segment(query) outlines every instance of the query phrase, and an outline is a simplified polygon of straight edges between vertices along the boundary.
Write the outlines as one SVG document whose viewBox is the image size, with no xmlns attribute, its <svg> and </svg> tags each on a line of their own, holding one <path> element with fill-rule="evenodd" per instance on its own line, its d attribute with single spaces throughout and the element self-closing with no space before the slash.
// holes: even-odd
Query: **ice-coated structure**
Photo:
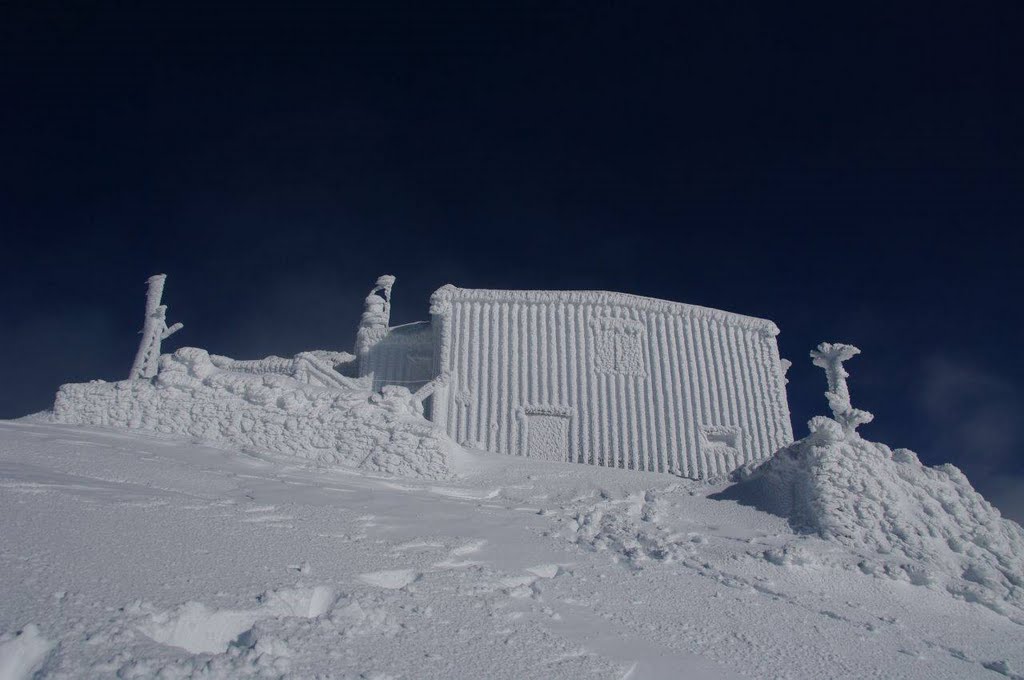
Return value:
<svg viewBox="0 0 1024 680">
<path fill-rule="evenodd" d="M 853 407 L 846 379 L 850 376 L 843 367 L 843 362 L 860 353 L 860 349 L 851 345 L 836 343 L 821 343 L 810 354 L 813 364 L 825 370 L 829 388 L 825 394 L 836 421 L 849 433 L 855 432 L 858 426 L 873 421 L 873 414 Z"/>
<path fill-rule="evenodd" d="M 492 452 L 644 470 L 673 472 L 697 479 L 722 475 L 748 462 L 761 460 L 793 441 L 785 385 L 785 362 L 780 360 L 776 338 L 778 329 L 772 321 L 691 305 L 614 292 L 483 290 L 443 286 L 432 295 L 429 321 L 389 327 L 393 276 L 382 276 L 367 299 L 355 342 L 359 376 L 371 379 L 377 390 L 386 385 L 405 385 L 425 402 L 425 414 L 459 443 Z"/>
<path fill-rule="evenodd" d="M 168 328 L 166 321 L 166 305 L 160 304 L 166 278 L 166 274 L 157 274 L 147 279 L 147 293 L 144 324 L 140 344 L 129 375 L 129 379 L 150 378 L 156 376 L 160 354 L 161 341 L 183 328 L 183 324 L 177 322 Z"/>
<path fill-rule="evenodd" d="M 390 327 L 393 275 L 380 276 L 364 302 L 353 354 L 323 350 L 256 360 L 236 360 L 189 347 L 160 357 L 160 341 L 181 326 L 167 327 L 160 299 L 165 276 L 150 278 L 143 338 L 129 381 L 62 386 L 55 404 L 54 418 L 61 422 L 159 430 L 332 463 L 370 465 L 376 469 L 407 469 L 422 477 L 448 474 L 441 438 L 490 452 L 711 478 L 764 458 L 793 442 L 784 376 L 788 363 L 780 360 L 776 339 L 778 328 L 770 321 L 702 307 L 613 292 L 482 290 L 445 285 L 431 295 L 430 320 Z M 416 440 L 402 449 L 401 463 L 376 464 L 371 454 L 381 441 L 397 436 Z M 400 418 L 379 411 L 384 402 L 402 405 Z M 360 422 L 375 433 L 362 439 L 354 435 Z"/>
</svg>

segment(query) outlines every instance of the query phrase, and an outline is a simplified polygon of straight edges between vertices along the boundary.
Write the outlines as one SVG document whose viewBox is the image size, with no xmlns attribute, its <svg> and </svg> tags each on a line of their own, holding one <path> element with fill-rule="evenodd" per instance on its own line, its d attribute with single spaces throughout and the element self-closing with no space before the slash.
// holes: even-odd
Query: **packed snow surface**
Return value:
<svg viewBox="0 0 1024 680">
<path fill-rule="evenodd" d="M 37 626 L 29 624 L 22 630 L 0 636 L 0 680 L 27 680 L 41 664 L 52 647 L 52 643 L 41 636 Z"/>
<path fill-rule="evenodd" d="M 160 358 L 159 371 L 155 378 L 110 383 L 101 381 L 62 385 L 56 397 L 53 418 L 58 422 L 144 430 L 192 437 L 202 442 L 221 442 L 252 451 L 311 460 L 323 465 L 340 465 L 399 475 L 440 479 L 451 476 L 451 442 L 425 419 L 406 388 L 393 386 L 378 394 L 325 370 L 317 374 L 326 385 L 309 383 L 311 370 L 317 368 L 317 358 L 310 353 L 291 359 L 274 357 L 263 360 L 242 362 L 210 355 L 203 349 L 184 348 Z"/>
<path fill-rule="evenodd" d="M 847 455 L 835 472 L 866 499 L 831 492 L 816 496 L 835 510 L 825 532 L 800 533 L 784 518 L 734 501 L 713 499 L 725 486 L 680 480 L 667 475 L 481 454 L 462 459 L 461 479 L 393 478 L 351 467 L 318 467 L 315 455 L 268 458 L 204 445 L 187 436 L 58 424 L 35 418 L 0 424 L 0 678 L 580 678 L 991 678 L 1024 674 L 1024 627 L 987 605 L 863 569 L 868 546 L 890 535 L 884 559 L 927 564 L 936 548 L 926 505 L 976 538 L 948 554 L 991 566 L 995 598 L 1012 580 L 995 565 L 1014 547 L 990 511 L 953 472 L 920 470 L 900 453 L 848 442 L 817 443 L 819 455 Z M 850 517 L 873 512 L 868 496 L 886 499 L 903 482 L 904 503 L 885 501 L 870 524 Z M 807 502 L 798 498 L 784 514 L 789 518 L 809 515 Z M 855 472 L 870 463 L 877 472 Z"/>
<path fill-rule="evenodd" d="M 1005 519 L 972 486 L 960 469 L 948 464 L 937 467 L 924 466 L 913 452 L 868 441 L 831 418 L 819 417 L 810 421 L 811 435 L 786 448 L 758 467 L 737 472 L 742 481 L 722 494 L 787 518 L 796 530 L 810 532 L 852 548 L 864 557 L 858 566 L 862 571 L 950 592 L 958 597 L 983 604 L 1024 624 L 1024 531 L 1017 523 Z"/>
</svg>

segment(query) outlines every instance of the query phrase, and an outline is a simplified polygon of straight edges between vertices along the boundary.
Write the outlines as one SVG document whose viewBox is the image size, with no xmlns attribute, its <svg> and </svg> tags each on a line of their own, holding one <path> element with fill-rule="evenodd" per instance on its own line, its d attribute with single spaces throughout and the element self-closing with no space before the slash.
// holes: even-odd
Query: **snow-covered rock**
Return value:
<svg viewBox="0 0 1024 680">
<path fill-rule="evenodd" d="M 433 478 L 451 477 L 450 440 L 423 418 L 421 407 L 404 387 L 388 386 L 379 394 L 330 372 L 326 367 L 311 375 L 308 370 L 323 367 L 315 354 L 307 353 L 285 362 L 297 372 L 237 369 L 228 358 L 211 356 L 203 349 L 184 348 L 162 357 L 156 378 L 107 383 L 102 381 L 62 385 L 56 397 L 53 416 L 57 422 L 145 430 L 189 436 L 206 442 L 221 442 L 257 452 L 299 458 L 325 465 L 340 465 L 399 475 Z M 267 361 L 255 362 L 266 369 Z"/>
<path fill-rule="evenodd" d="M 736 472 L 738 483 L 719 494 L 787 518 L 794 529 L 844 544 L 862 553 L 861 571 L 946 591 L 956 596 L 980 603 L 1024 624 L 1024 530 L 1014 522 L 1006 519 L 973 488 L 964 474 L 953 465 L 924 466 L 913 452 L 868 441 L 832 418 L 815 417 L 809 424 L 811 435 L 783 449 L 760 466 L 749 466 Z"/>
</svg>

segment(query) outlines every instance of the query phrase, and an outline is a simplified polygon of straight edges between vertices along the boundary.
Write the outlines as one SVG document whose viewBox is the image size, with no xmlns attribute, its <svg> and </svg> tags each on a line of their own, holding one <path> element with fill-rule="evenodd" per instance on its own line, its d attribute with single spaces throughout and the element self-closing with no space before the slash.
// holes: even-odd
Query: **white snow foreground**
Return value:
<svg viewBox="0 0 1024 680">
<path fill-rule="evenodd" d="M 0 635 L 0 680 L 27 680 L 45 659 L 53 646 L 52 642 L 42 637 L 37 626 L 32 623 L 17 632 Z"/>
<path fill-rule="evenodd" d="M 400 479 L 345 469 L 317 469 L 202 446 L 184 437 L 56 424 L 32 418 L 0 424 L 0 664 L 2 680 L 89 678 L 183 679 L 284 678 L 601 679 L 779 677 L 801 679 L 874 677 L 948 679 L 1019 677 L 1024 668 L 1024 627 L 990 609 L 929 589 L 865 575 L 856 566 L 864 557 L 839 543 L 793 532 L 784 519 L 747 506 L 707 498 L 724 487 L 657 474 L 503 456 L 472 456 L 456 480 Z"/>
<path fill-rule="evenodd" d="M 241 362 L 189 347 L 162 357 L 154 378 L 62 386 L 53 414 L 0 425 L 0 680 L 55 678 L 325 678 L 395 680 L 402 678 L 610 679 L 776 677 L 1024 678 L 1024 619 L 1021 595 L 1024 535 L 979 496 L 956 468 L 924 468 L 912 453 L 863 440 L 855 430 L 871 416 L 851 406 L 842 363 L 857 352 L 850 346 L 822 344 L 813 357 L 828 373 L 834 419 L 814 418 L 811 436 L 785 449 L 733 485 L 682 480 L 667 475 L 505 456 L 464 456 L 422 418 L 419 402 L 407 390 L 389 387 L 379 394 L 336 369 L 351 356 L 322 352 Z M 286 456 L 242 456 L 204 446 L 202 440 Z M 293 460 L 316 461 L 325 468 L 287 464 Z M 361 472 L 402 473 L 402 479 Z"/>
<path fill-rule="evenodd" d="M 208 354 L 205 350 L 187 347 L 161 357 L 156 377 L 107 383 L 103 381 L 61 385 L 52 411 L 55 422 L 144 430 L 192 437 L 200 441 L 221 442 L 256 452 L 300 458 L 324 465 L 339 465 L 398 475 L 441 479 L 451 477 L 452 442 L 422 417 L 422 410 L 404 387 L 390 386 L 377 394 L 359 380 L 347 379 L 333 370 L 332 363 L 344 357 L 331 353 L 303 353 L 291 359 L 275 357 L 254 361 L 239 361 Z"/>
<path fill-rule="evenodd" d="M 949 591 L 953 595 L 985 605 L 1024 625 L 1024 531 L 1017 523 L 1006 519 L 974 489 L 964 474 L 953 465 L 924 466 L 913 452 L 865 440 L 856 433 L 845 432 L 837 421 L 819 416 L 810 422 L 811 435 L 782 450 L 759 467 L 741 469 L 736 475 L 740 483 L 721 494 L 789 519 L 795 530 L 810 532 L 853 548 L 864 556 L 858 567 L 866 573 Z"/>
</svg>

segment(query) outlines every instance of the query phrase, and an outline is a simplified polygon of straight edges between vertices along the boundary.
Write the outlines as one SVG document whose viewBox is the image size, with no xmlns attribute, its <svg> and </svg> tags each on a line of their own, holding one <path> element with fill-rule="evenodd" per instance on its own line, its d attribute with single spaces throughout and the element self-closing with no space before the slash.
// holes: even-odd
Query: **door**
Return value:
<svg viewBox="0 0 1024 680">
<path fill-rule="evenodd" d="M 526 414 L 527 448 L 527 456 L 547 460 L 568 461 L 569 437 L 569 416 L 542 414 Z"/>
</svg>

